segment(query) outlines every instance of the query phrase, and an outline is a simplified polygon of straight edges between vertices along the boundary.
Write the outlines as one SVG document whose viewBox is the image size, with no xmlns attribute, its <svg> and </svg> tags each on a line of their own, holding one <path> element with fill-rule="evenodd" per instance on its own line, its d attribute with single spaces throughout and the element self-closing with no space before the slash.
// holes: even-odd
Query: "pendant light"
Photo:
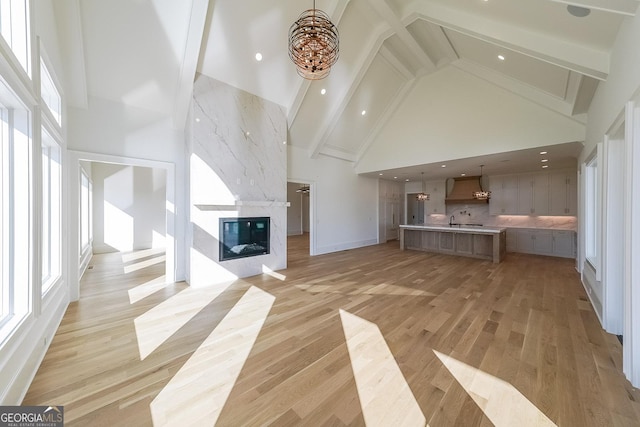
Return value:
<svg viewBox="0 0 640 427">
<path fill-rule="evenodd" d="M 489 200 L 491 196 L 491 192 L 489 191 L 485 191 L 482 186 L 482 176 L 483 166 L 485 165 L 480 165 L 481 170 L 480 175 L 478 179 L 479 181 L 480 191 L 473 192 L 473 198 L 479 200 Z"/>
<path fill-rule="evenodd" d="M 339 55 L 339 36 L 337 27 L 332 23 L 326 13 L 315 8 L 315 0 L 312 8 L 303 12 L 290 28 L 288 45 L 289 55 L 296 67 L 298 74 L 302 77 L 309 80 L 318 80 L 326 77 L 337 60 Z"/>
<path fill-rule="evenodd" d="M 426 201 L 430 200 L 430 194 L 426 193 L 425 191 L 424 172 L 421 172 L 422 178 L 421 183 L 422 181 L 422 192 L 417 195 L 417 200 L 422 201 Z"/>
</svg>

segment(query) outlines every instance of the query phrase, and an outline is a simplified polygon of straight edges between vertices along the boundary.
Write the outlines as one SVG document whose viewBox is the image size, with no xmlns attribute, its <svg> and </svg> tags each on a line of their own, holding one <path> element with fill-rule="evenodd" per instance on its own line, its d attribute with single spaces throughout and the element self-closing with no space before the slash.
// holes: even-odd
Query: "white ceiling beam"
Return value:
<svg viewBox="0 0 640 427">
<path fill-rule="evenodd" d="M 192 4 L 187 35 L 181 67 L 176 86 L 176 90 L 174 98 L 173 119 L 173 126 L 178 129 L 183 128 L 186 122 L 193 93 L 193 87 L 201 48 L 203 40 L 205 25 L 207 18 L 209 5 L 215 1 L 201 0 L 192 0 Z"/>
<path fill-rule="evenodd" d="M 430 22 L 426 22 L 429 32 L 432 37 L 437 43 L 438 46 L 448 59 L 450 63 L 460 58 L 459 57 L 453 46 L 443 30 L 441 26 L 434 24 Z"/>
<path fill-rule="evenodd" d="M 357 158 L 355 153 L 348 152 L 339 148 L 327 145 L 325 145 L 319 154 L 351 162 L 355 162 Z"/>
<path fill-rule="evenodd" d="M 312 139 L 309 150 L 309 156 L 314 159 L 321 151 L 333 129 L 338 122 L 341 115 L 350 101 L 373 61 L 384 41 L 392 34 L 392 30 L 388 29 L 386 30 L 381 30 L 378 34 L 374 34 L 367 45 L 362 47 L 362 52 L 365 52 L 355 67 L 350 79 L 347 84 L 348 89 L 344 95 L 340 99 L 340 103 L 334 105 L 333 109 L 325 117 L 317 132 Z"/>
<path fill-rule="evenodd" d="M 554 112 L 561 114 L 574 121 L 581 124 L 586 124 L 586 117 L 573 115 L 573 104 L 562 99 L 542 91 L 515 79 L 467 60 L 461 59 L 451 64 L 457 68 L 511 92 Z"/>
<path fill-rule="evenodd" d="M 380 15 L 384 19 L 385 19 L 399 38 L 407 47 L 412 54 L 418 59 L 422 66 L 427 72 L 436 70 L 436 66 L 430 57 L 429 57 L 410 33 L 400 19 L 387 3 L 386 0 L 369 0 L 369 2 Z"/>
<path fill-rule="evenodd" d="M 67 105 L 84 109 L 88 108 L 88 97 L 86 63 L 84 50 L 82 21 L 79 0 L 61 0 L 53 2 L 55 18 L 58 23 L 57 29 L 59 38 L 64 41 L 61 45 L 61 49 L 65 60 L 63 66 L 65 68 L 64 79 L 65 85 L 64 90 Z"/>
<path fill-rule="evenodd" d="M 404 77 L 408 80 L 411 80 L 415 78 L 415 76 L 409 68 L 405 66 L 405 64 L 397 58 L 395 54 L 386 46 L 383 44 L 380 49 L 379 52 L 382 58 L 387 61 L 390 66 L 391 66 L 397 71 Z"/>
<path fill-rule="evenodd" d="M 292 126 L 312 81 L 301 78 L 297 85 L 293 98 L 289 105 L 287 116 L 289 129 Z M 337 0 L 333 5 L 332 11 L 329 14 L 334 24 L 339 27 L 341 21 L 347 6 L 350 0 Z"/>
<path fill-rule="evenodd" d="M 607 12 L 629 16 L 635 16 L 636 12 L 638 8 L 639 0 L 549 0 L 554 2 L 559 3 Z"/>
<path fill-rule="evenodd" d="M 421 19 L 504 48 L 518 52 L 600 80 L 605 80 L 609 72 L 609 53 L 592 47 L 559 39 L 544 33 L 535 33 L 508 23 L 487 20 L 465 11 L 430 2 L 413 2 L 407 16 L 402 20 L 407 26 L 417 19 Z"/>
<path fill-rule="evenodd" d="M 565 101 L 570 105 L 574 106 L 578 95 L 581 83 L 583 76 L 570 70 L 569 77 L 567 81 L 567 85 L 565 93 Z"/>
</svg>

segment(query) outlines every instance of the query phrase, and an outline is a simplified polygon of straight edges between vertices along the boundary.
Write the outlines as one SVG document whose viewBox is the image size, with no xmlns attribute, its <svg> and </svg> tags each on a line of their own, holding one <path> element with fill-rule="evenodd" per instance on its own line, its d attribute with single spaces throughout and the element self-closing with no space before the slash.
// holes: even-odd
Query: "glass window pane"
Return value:
<svg viewBox="0 0 640 427">
<path fill-rule="evenodd" d="M 61 97 L 54 83 L 50 73 L 44 62 L 41 59 L 41 95 L 42 99 L 52 114 L 59 125 L 61 125 Z"/>
<path fill-rule="evenodd" d="M 30 75 L 30 47 L 31 43 L 30 39 L 29 18 L 29 0 L 0 0 L 0 33 L 13 52 L 15 56 L 26 72 Z"/>
</svg>

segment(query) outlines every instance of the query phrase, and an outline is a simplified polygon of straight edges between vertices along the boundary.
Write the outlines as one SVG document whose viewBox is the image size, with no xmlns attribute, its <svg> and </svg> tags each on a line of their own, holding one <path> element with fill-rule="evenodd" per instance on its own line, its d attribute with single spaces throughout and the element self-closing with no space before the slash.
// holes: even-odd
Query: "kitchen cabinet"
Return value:
<svg viewBox="0 0 640 427">
<path fill-rule="evenodd" d="M 577 215 L 577 180 L 575 171 L 559 171 L 550 173 L 550 215 Z"/>
<path fill-rule="evenodd" d="M 404 186 L 399 183 L 383 180 L 379 180 L 379 241 L 384 242 L 390 240 L 394 240 L 399 238 L 399 226 L 402 215 L 402 208 L 403 204 L 401 200 L 404 194 Z"/>
<path fill-rule="evenodd" d="M 505 175 L 503 176 L 494 176 L 490 177 L 490 184 L 491 198 L 489 204 L 490 215 L 517 214 L 518 190 L 518 183 L 516 175 Z"/>
<path fill-rule="evenodd" d="M 532 254 L 562 257 L 571 258 L 575 258 L 575 232 L 570 230 L 529 229 L 515 229 L 511 228 L 507 230 L 507 251 Z"/>
<path fill-rule="evenodd" d="M 523 174 L 518 176 L 518 206 L 517 213 L 521 215 L 547 215 L 549 211 L 549 178 L 547 173 L 536 173 L 534 174 Z"/>
<path fill-rule="evenodd" d="M 576 172 L 572 170 L 564 170 L 560 171 L 496 176 L 490 176 L 490 184 L 491 196 L 489 209 L 490 215 L 536 215 L 573 216 L 577 215 L 577 193 Z"/>
<path fill-rule="evenodd" d="M 446 207 L 445 203 L 446 189 L 445 181 L 429 181 L 425 183 L 425 188 L 426 192 L 430 195 L 430 199 L 427 201 L 425 201 L 425 212 L 427 215 L 436 214 L 446 214 Z"/>
</svg>

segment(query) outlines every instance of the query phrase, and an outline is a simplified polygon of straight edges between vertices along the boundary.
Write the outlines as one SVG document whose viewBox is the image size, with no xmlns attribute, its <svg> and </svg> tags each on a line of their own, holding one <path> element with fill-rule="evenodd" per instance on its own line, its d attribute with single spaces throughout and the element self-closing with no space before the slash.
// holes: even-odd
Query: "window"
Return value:
<svg viewBox="0 0 640 427">
<path fill-rule="evenodd" d="M 92 241 L 92 214 L 91 210 L 92 202 L 92 184 L 86 172 L 81 169 L 81 180 L 80 203 L 80 250 L 81 254 L 85 253 Z"/>
<path fill-rule="evenodd" d="M 596 270 L 598 266 L 598 225 L 600 220 L 599 216 L 598 191 L 598 162 L 597 156 L 586 162 L 585 175 L 585 257 Z"/>
<path fill-rule="evenodd" d="M 24 70 L 30 75 L 31 71 L 30 66 L 30 60 L 31 44 L 29 20 L 30 22 L 29 0 L 0 0 L 0 34 L 13 53 Z"/>
<path fill-rule="evenodd" d="M 62 103 L 61 96 L 47 67 L 43 58 L 41 58 L 41 98 L 44 103 L 53 116 L 59 126 L 62 126 Z"/>
<path fill-rule="evenodd" d="M 29 112 L 8 87 L 5 82 L 0 80 L 0 103 L 0 140 L 2 147 L 0 151 L 0 198 L 2 207 L 0 231 L 1 248 L 0 253 L 1 270 L 0 323 L 0 339 L 5 336 L 5 325 L 12 320 L 20 319 L 30 311 L 30 291 L 32 287 L 30 255 L 31 229 L 31 160 L 32 156 L 31 117 Z"/>
<path fill-rule="evenodd" d="M 43 294 L 51 287 L 60 276 L 61 272 L 61 162 L 60 147 L 44 128 L 42 134 L 42 261 L 42 290 Z"/>
</svg>

